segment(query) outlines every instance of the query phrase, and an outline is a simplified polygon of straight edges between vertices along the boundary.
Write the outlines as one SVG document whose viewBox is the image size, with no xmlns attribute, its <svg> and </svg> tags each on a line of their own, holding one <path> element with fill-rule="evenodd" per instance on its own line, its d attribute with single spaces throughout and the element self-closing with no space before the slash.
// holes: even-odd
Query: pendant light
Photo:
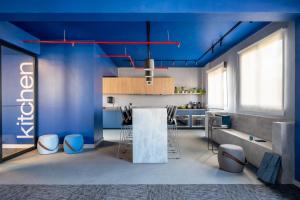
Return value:
<svg viewBox="0 0 300 200">
<path fill-rule="evenodd" d="M 147 44 L 147 49 L 148 57 L 146 61 L 145 60 L 145 65 L 144 69 L 145 73 L 145 80 L 147 85 L 153 85 L 154 69 L 154 59 L 151 59 L 150 43 Z M 147 41 L 150 42 L 150 22 L 148 21 L 146 22 L 147 30 Z"/>
</svg>

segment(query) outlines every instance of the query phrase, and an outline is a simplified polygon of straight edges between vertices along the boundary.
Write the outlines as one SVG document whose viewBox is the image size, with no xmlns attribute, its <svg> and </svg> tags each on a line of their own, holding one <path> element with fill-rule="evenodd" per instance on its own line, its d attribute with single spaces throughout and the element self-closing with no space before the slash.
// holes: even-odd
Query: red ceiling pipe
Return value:
<svg viewBox="0 0 300 200">
<path fill-rule="evenodd" d="M 155 71 L 161 71 L 168 70 L 168 67 L 158 67 L 160 68 L 155 67 L 154 70 Z M 140 71 L 144 71 L 144 66 L 136 66 L 132 69 Z"/>
<path fill-rule="evenodd" d="M 181 44 L 180 42 L 176 41 L 97 41 L 79 40 L 23 40 L 24 43 L 30 43 L 49 44 L 68 44 L 72 45 L 81 44 L 93 44 L 112 45 L 175 45 L 179 47 Z"/>
</svg>

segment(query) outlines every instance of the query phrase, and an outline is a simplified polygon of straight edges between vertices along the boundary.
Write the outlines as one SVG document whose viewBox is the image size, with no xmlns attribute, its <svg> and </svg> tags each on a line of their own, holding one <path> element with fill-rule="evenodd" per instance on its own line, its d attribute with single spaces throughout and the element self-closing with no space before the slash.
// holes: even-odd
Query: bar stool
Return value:
<svg viewBox="0 0 300 200">
<path fill-rule="evenodd" d="M 123 111 L 121 107 L 120 110 L 120 111 L 122 115 L 122 125 L 120 133 L 120 136 L 116 152 L 116 155 L 119 159 L 120 157 L 120 152 L 125 153 L 130 149 L 132 148 L 132 109 L 131 107 L 127 108 L 125 105 L 124 109 Z"/>
<path fill-rule="evenodd" d="M 169 106 L 167 107 L 168 119 L 168 147 L 169 159 L 180 159 L 181 155 L 180 146 L 178 142 L 178 135 L 177 126 L 176 115 L 177 107 L 175 106 Z"/>
</svg>

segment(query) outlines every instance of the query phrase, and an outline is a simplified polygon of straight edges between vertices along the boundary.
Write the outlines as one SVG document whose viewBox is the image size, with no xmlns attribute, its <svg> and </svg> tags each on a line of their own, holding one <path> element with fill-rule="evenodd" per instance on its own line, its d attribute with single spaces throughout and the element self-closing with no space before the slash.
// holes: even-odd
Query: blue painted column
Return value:
<svg viewBox="0 0 300 200">
<path fill-rule="evenodd" d="M 98 142 L 102 139 L 102 76 L 116 73 L 116 68 L 110 59 L 98 59 L 95 54 L 103 54 L 102 48 L 86 45 L 77 45 L 73 47 L 69 45 L 41 45 L 41 53 L 39 57 L 39 135 L 50 133 L 55 133 L 59 135 L 61 143 L 65 135 L 73 133 L 83 135 L 85 144 L 94 144 Z"/>
<path fill-rule="evenodd" d="M 295 24 L 295 42 L 296 40 L 295 49 L 295 58 L 296 60 L 295 65 L 296 63 L 295 70 L 295 179 L 300 182 L 300 19 L 298 19 Z"/>
</svg>

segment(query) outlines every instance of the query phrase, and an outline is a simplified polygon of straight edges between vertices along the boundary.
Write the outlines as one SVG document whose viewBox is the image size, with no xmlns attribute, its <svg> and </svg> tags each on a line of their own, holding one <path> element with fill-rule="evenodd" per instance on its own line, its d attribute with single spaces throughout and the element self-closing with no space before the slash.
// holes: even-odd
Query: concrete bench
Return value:
<svg viewBox="0 0 300 200">
<path fill-rule="evenodd" d="M 256 142 L 255 140 L 251 141 L 249 139 L 249 134 L 234 130 L 235 129 L 216 129 L 214 130 L 213 131 L 213 140 L 218 143 L 221 144 L 232 144 L 240 146 L 242 146 L 244 150 L 247 160 L 252 164 L 258 168 L 263 157 L 265 152 L 272 152 L 272 142 L 268 141 L 264 142 Z M 253 139 L 262 139 L 256 137 Z"/>
<path fill-rule="evenodd" d="M 232 125 L 231 129 L 213 129 L 213 140 L 219 144 L 234 144 L 243 147 L 248 162 L 257 167 L 259 167 L 265 152 L 271 152 L 279 154 L 282 159 L 282 167 L 280 177 L 280 183 L 292 183 L 294 175 L 294 122 L 288 122 L 281 118 L 276 118 L 238 114 L 227 113 L 232 116 Z M 207 124 L 208 119 L 211 113 L 207 111 L 206 124 L 206 132 L 208 127 Z M 256 142 L 255 139 L 262 139 L 267 142 Z M 250 141 L 249 136 L 254 136 L 254 140 Z"/>
</svg>

